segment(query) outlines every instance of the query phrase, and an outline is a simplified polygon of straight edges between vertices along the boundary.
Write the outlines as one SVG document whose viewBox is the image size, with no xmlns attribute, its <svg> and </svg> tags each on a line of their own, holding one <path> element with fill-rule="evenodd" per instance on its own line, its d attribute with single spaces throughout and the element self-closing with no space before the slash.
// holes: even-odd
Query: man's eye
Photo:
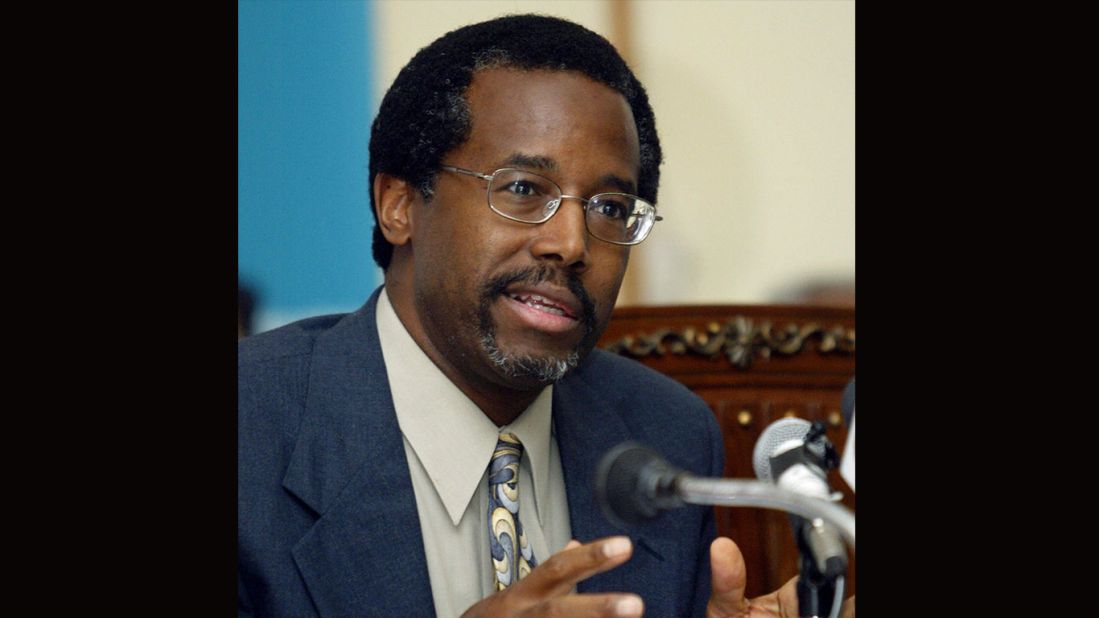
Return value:
<svg viewBox="0 0 1099 618">
<path fill-rule="evenodd" d="M 533 183 L 526 181 L 518 180 L 508 183 L 504 188 L 504 190 L 516 196 L 523 197 L 528 197 L 538 195 L 539 191 L 538 187 Z"/>
<path fill-rule="evenodd" d="M 617 220 L 625 219 L 628 212 L 628 210 L 624 203 L 612 200 L 601 200 L 595 206 L 596 212 L 605 218 Z"/>
</svg>

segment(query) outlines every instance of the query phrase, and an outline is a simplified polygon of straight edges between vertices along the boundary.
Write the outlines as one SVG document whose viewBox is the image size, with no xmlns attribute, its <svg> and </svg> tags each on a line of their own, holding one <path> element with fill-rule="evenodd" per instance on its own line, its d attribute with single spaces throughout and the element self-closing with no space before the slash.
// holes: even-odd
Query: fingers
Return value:
<svg viewBox="0 0 1099 618">
<path fill-rule="evenodd" d="M 622 564 L 632 555 L 632 545 L 628 537 L 617 536 L 597 540 L 584 545 L 573 539 L 560 551 L 534 568 L 526 577 L 505 590 L 480 601 L 463 614 L 463 618 L 473 618 L 509 616 L 523 616 L 529 618 L 540 616 L 617 617 L 635 617 L 643 615 L 644 607 L 641 597 L 634 594 L 568 594 L 579 581 Z"/>
<path fill-rule="evenodd" d="M 520 615 L 526 618 L 549 616 L 566 616 L 570 618 L 603 618 L 608 617 L 633 618 L 643 616 L 644 604 L 639 596 L 631 594 L 584 594 L 582 595 L 571 595 L 555 598 L 531 607 Z"/>
<path fill-rule="evenodd" d="M 747 577 L 743 557 L 739 549 L 731 539 L 724 537 L 719 537 L 711 544 L 710 553 L 712 588 L 710 600 L 707 607 L 707 618 L 725 618 L 747 614 L 748 603 L 744 598 Z"/>
<path fill-rule="evenodd" d="M 797 587 L 798 577 L 794 576 L 775 592 L 760 598 L 761 601 L 765 600 L 770 609 L 783 618 L 799 618 Z M 752 603 L 755 604 L 757 600 L 753 598 Z"/>
<path fill-rule="evenodd" d="M 771 616 L 781 618 L 798 618 L 798 610 L 796 586 L 797 577 L 790 579 L 778 590 L 749 600 L 744 597 L 747 579 L 746 567 L 740 550 L 732 540 L 724 537 L 718 537 L 711 545 L 712 592 L 707 608 L 707 618 L 736 618 L 750 616 Z"/>
<path fill-rule="evenodd" d="M 578 582 L 598 573 L 609 570 L 622 564 L 632 555 L 632 544 L 627 536 L 616 536 L 602 539 L 586 544 L 580 544 L 573 539 L 563 550 L 555 554 L 532 570 L 530 574 L 515 586 L 523 588 L 523 592 L 547 598 L 567 594 Z"/>
</svg>

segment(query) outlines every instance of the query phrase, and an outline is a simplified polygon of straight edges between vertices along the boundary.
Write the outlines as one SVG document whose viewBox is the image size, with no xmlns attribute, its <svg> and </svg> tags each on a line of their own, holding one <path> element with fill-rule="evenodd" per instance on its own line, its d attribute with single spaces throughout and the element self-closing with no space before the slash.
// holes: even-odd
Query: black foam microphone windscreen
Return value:
<svg viewBox="0 0 1099 618">
<path fill-rule="evenodd" d="M 597 501 L 608 519 L 620 525 L 634 525 L 651 520 L 665 510 L 679 506 L 683 503 L 675 494 L 675 479 L 682 472 L 669 464 L 655 451 L 634 442 L 625 442 L 611 449 L 602 459 L 597 467 L 595 492 Z"/>
</svg>

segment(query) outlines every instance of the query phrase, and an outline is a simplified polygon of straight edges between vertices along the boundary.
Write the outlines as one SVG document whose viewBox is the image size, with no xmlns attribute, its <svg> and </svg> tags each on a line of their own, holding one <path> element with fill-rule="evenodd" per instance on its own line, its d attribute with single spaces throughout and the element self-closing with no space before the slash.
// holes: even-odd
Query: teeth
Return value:
<svg viewBox="0 0 1099 618">
<path fill-rule="evenodd" d="M 526 303 L 532 307 L 541 311 L 561 316 L 565 315 L 563 311 L 556 307 L 531 303 L 531 302 Z"/>
<path fill-rule="evenodd" d="M 511 294 L 510 297 L 531 307 L 540 311 L 560 316 L 566 316 L 565 311 L 549 303 L 549 301 L 540 295 L 534 294 L 524 296 L 516 294 Z"/>
</svg>

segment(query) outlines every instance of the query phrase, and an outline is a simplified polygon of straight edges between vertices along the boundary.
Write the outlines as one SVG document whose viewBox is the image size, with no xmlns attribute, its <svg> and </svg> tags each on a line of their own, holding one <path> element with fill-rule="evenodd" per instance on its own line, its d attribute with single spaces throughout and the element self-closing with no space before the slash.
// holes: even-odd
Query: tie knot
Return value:
<svg viewBox="0 0 1099 618">
<path fill-rule="evenodd" d="M 492 456 L 490 464 L 490 483 L 508 482 L 513 483 L 517 480 L 519 462 L 522 456 L 523 446 L 516 436 L 510 433 L 501 433 Z"/>
<path fill-rule="evenodd" d="M 523 449 L 523 445 L 515 434 L 509 433 L 501 433 L 498 438 L 498 442 L 493 455 L 493 459 L 509 456 L 513 456 L 517 457 L 521 456 Z"/>
</svg>

